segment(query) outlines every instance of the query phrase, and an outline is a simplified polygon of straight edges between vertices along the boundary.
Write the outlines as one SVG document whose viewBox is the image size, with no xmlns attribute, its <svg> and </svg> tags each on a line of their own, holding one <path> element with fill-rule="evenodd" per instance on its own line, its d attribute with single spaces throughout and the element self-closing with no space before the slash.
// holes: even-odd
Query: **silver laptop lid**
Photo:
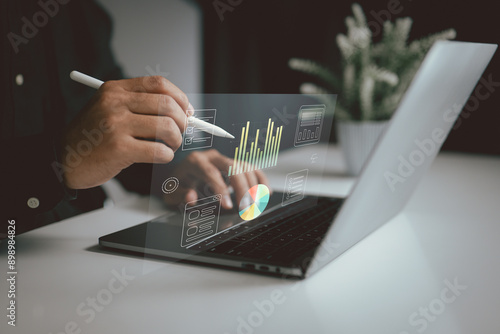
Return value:
<svg viewBox="0 0 500 334">
<path fill-rule="evenodd" d="M 321 245 L 317 250 L 306 276 L 310 275 L 331 261 L 396 215 L 405 205 L 424 174 L 434 159 L 471 93 L 496 50 L 497 45 L 442 41 L 437 43 L 431 48 L 398 108 L 364 168 L 355 186 L 342 207 Z"/>
</svg>

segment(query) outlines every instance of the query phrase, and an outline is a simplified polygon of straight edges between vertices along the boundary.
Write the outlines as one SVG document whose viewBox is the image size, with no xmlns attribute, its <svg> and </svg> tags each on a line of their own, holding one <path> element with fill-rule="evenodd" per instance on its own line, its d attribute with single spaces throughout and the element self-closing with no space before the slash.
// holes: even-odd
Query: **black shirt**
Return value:
<svg viewBox="0 0 500 334">
<path fill-rule="evenodd" d="M 100 187 L 76 192 L 65 188 L 59 170 L 55 168 L 57 160 L 54 143 L 58 140 L 65 125 L 79 112 L 94 93 L 92 89 L 71 81 L 68 74 L 74 69 L 104 80 L 123 78 L 110 50 L 111 20 L 104 10 L 93 1 L 85 0 L 30 1 L 24 0 L 3 0 L 0 4 L 1 25 L 3 40 L 3 50 L 0 56 L 1 155 L 2 163 L 1 183 L 2 195 L 1 205 L 2 219 L 0 233 L 6 233 L 7 219 L 16 219 L 17 234 L 22 232 L 87 211 L 100 207 L 105 197 Z M 47 8 L 39 3 L 52 3 Z"/>
</svg>

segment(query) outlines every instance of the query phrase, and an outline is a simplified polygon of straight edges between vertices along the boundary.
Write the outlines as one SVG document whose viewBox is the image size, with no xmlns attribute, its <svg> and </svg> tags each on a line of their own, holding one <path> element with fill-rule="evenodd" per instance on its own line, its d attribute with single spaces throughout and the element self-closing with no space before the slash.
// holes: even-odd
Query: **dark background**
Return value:
<svg viewBox="0 0 500 334">
<path fill-rule="evenodd" d="M 346 32 L 344 18 L 351 14 L 351 2 L 345 1 L 311 0 L 304 1 L 294 0 L 244 0 L 232 10 L 224 12 L 224 21 L 220 20 L 212 0 L 197 0 L 203 7 L 204 51 L 204 92 L 209 93 L 298 93 L 300 84 L 312 79 L 306 75 L 290 70 L 287 64 L 290 57 L 310 58 L 336 69 L 341 59 L 334 39 L 337 34 Z M 403 9 L 399 14 L 391 15 L 391 21 L 408 16 L 414 20 L 410 41 L 453 27 L 457 32 L 456 40 L 476 42 L 499 43 L 500 21 L 496 2 L 490 0 L 460 1 L 401 0 L 400 5 Z M 500 86 L 488 99 L 481 101 L 478 109 L 470 113 L 469 118 L 462 115 L 443 146 L 443 150 L 448 150 L 489 154 L 500 154 Z M 357 2 L 363 7 L 368 21 L 376 21 L 371 11 L 379 12 L 388 8 L 389 0 L 365 0 Z M 500 82 L 500 54 L 498 50 L 483 77 L 492 75 L 493 81 Z"/>
</svg>

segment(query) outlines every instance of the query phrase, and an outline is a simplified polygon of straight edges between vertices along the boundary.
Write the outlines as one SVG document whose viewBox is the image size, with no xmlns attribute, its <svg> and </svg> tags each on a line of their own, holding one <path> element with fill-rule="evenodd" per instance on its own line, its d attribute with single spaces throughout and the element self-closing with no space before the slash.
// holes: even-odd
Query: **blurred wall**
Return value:
<svg viewBox="0 0 500 334">
<path fill-rule="evenodd" d="M 201 19 L 201 11 L 196 3 L 188 0 L 150 0 L 134 1 L 112 0 L 99 0 L 112 17 L 114 25 L 114 30 L 112 46 L 116 59 L 122 66 L 124 73 L 127 77 L 135 77 L 149 75 L 155 73 L 166 77 L 187 93 L 201 92 L 202 78 L 201 62 L 202 42 Z"/>
<path fill-rule="evenodd" d="M 452 2 L 444 0 L 342 0 L 338 1 L 318 0 L 261 0 L 231 1 L 234 5 L 229 9 L 216 11 L 213 0 L 198 0 L 204 11 L 204 91 L 214 93 L 298 93 L 301 82 L 311 81 L 311 77 L 288 69 L 288 60 L 293 57 L 314 59 L 337 71 L 340 64 L 340 54 L 335 42 L 336 34 L 346 32 L 345 17 L 351 14 L 351 6 L 354 1 L 360 3 L 367 14 L 368 22 L 373 21 L 378 28 L 388 18 L 392 20 L 408 16 L 415 20 L 409 40 L 421 38 L 435 32 L 450 28 L 457 29 L 457 40 L 500 44 L 500 21 L 498 17 L 497 2 L 490 0 L 458 1 Z M 469 104 L 474 111 L 464 111 L 443 146 L 443 150 L 493 154 L 500 155 L 500 52 L 498 51 L 482 77 L 493 83 L 489 84 L 491 94 L 475 106 L 473 97 Z M 387 10 L 396 4 L 396 9 L 392 14 Z M 376 40 L 381 38 L 382 34 L 377 34 Z"/>
</svg>

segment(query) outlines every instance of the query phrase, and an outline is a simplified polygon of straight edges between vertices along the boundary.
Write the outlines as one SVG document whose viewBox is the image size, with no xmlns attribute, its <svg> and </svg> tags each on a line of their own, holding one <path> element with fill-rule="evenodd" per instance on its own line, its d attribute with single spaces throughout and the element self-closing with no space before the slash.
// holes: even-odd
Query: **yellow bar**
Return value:
<svg viewBox="0 0 500 334">
<path fill-rule="evenodd" d="M 270 167 L 271 163 L 271 158 L 272 150 L 268 151 L 268 157 L 267 166 Z M 271 129 L 271 135 L 273 134 L 274 130 L 274 122 L 272 122 Z M 276 136 L 273 136 L 273 139 L 271 143 L 273 146 L 274 148 L 274 141 Z"/>
<path fill-rule="evenodd" d="M 261 150 L 260 152 L 260 148 L 257 148 L 256 161 L 256 169 L 260 169 L 260 161 L 259 157 Z"/>
<path fill-rule="evenodd" d="M 264 159 L 265 159 L 268 148 L 268 140 L 271 136 L 270 133 L 269 129 L 270 131 L 271 118 L 269 118 L 267 131 L 266 134 L 266 138 L 264 147 L 264 151 L 263 156 L 264 154 Z M 265 168 L 265 161 L 263 161 L 262 164 L 262 168 Z"/>
<path fill-rule="evenodd" d="M 248 172 L 249 170 L 249 166 L 248 162 L 245 162 L 244 171 L 244 172 Z M 249 161 L 248 160 L 249 156 L 249 152 L 246 152 L 246 161 Z"/>
<path fill-rule="evenodd" d="M 273 143 L 272 150 L 270 156 L 269 167 L 271 167 L 275 166 L 274 163 L 275 158 L 275 154 L 277 143 L 278 136 L 279 130 L 279 128 L 276 128 L 276 133 L 274 137 L 273 138 Z"/>
<path fill-rule="evenodd" d="M 247 123 L 245 134 L 243 149 L 242 156 L 243 160 L 245 160 L 245 156 L 247 143 L 248 137 L 248 132 L 250 124 L 249 120 Z M 244 164 L 241 169 L 241 170 L 245 170 L 246 168 L 246 166 Z"/>
<path fill-rule="evenodd" d="M 234 165 L 236 165 L 235 170 L 235 174 L 239 174 L 241 158 L 241 155 L 243 142 L 245 130 L 245 127 L 243 127 L 240 141 L 239 154 L 237 159 L 237 163 Z"/>
<path fill-rule="evenodd" d="M 252 157 L 251 157 L 253 168 L 252 166 L 252 170 L 257 169 L 257 168 L 255 164 L 255 159 L 257 148 L 259 136 L 259 129 L 257 129 L 256 134 L 255 140 L 254 143 L 255 143 L 254 148 L 254 152 Z"/>
<path fill-rule="evenodd" d="M 236 169 L 236 164 L 238 152 L 238 147 L 235 148 L 235 153 L 233 162 L 233 166 L 232 171 L 233 175 L 235 175 Z"/>
<path fill-rule="evenodd" d="M 234 162 L 233 175 L 239 174 L 237 173 L 238 161 L 237 159 L 238 155 L 238 147 L 236 147 L 235 152 L 235 158 Z"/>
<path fill-rule="evenodd" d="M 265 163 L 264 168 L 270 167 L 269 166 L 269 157 L 271 152 L 270 149 L 269 149 L 272 143 L 271 138 L 273 131 L 274 126 L 274 122 L 272 122 L 269 136 L 270 144 L 269 142 L 269 147 L 267 151 L 267 155 L 265 157 Z"/>
<path fill-rule="evenodd" d="M 247 171 L 251 171 L 253 169 L 252 166 L 251 162 L 253 153 L 254 151 L 254 142 L 251 143 L 251 148 L 249 156 L 247 163 L 248 163 L 248 167 Z"/>
<path fill-rule="evenodd" d="M 271 153 L 270 166 L 275 166 L 275 162 L 276 148 L 278 143 L 279 129 L 280 128 L 276 128 L 276 133 L 274 139 L 273 149 Z"/>
<path fill-rule="evenodd" d="M 282 125 L 279 129 L 279 134 L 277 144 L 275 158 L 274 164 L 276 167 L 277 163 L 278 157 L 280 146 L 282 131 L 283 127 Z"/>
<path fill-rule="evenodd" d="M 276 140 L 276 136 L 273 136 L 271 140 L 271 150 L 269 152 L 268 167 L 272 167 L 273 165 L 272 163 L 274 158 L 273 152 L 274 153 L 275 142 Z"/>
</svg>

